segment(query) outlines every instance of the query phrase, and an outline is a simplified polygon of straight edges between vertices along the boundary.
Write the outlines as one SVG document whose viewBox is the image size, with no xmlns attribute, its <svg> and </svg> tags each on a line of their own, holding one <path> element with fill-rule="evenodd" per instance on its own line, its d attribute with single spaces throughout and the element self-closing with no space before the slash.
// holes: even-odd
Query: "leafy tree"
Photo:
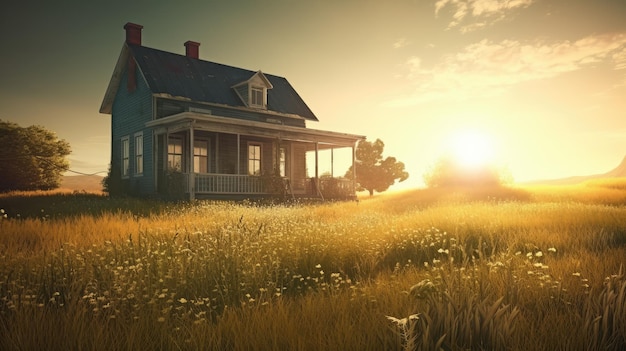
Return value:
<svg viewBox="0 0 626 351">
<path fill-rule="evenodd" d="M 0 120 L 0 168 L 2 172 L 0 179 L 0 192 L 15 190 L 46 190 L 58 188 L 60 184 L 62 173 L 68 170 L 69 164 L 65 157 L 69 155 L 71 151 L 69 143 L 57 137 L 55 133 L 40 126 L 32 126 L 24 128 L 14 123 Z"/>
<path fill-rule="evenodd" d="M 383 159 L 382 155 L 384 147 L 384 143 L 378 138 L 375 142 L 370 142 L 363 140 L 358 143 L 355 153 L 356 159 L 355 163 L 356 173 L 357 191 L 368 191 L 371 197 L 375 191 L 380 192 L 385 191 L 398 180 L 401 182 L 407 179 L 409 175 L 405 170 L 404 163 L 397 161 L 395 157 L 388 157 Z M 353 178 L 352 166 L 346 172 L 346 178 Z"/>
<path fill-rule="evenodd" d="M 484 165 L 473 168 L 464 167 L 458 164 L 452 157 L 446 156 L 438 160 L 435 164 L 423 177 L 426 186 L 430 188 L 445 187 L 460 187 L 483 186 L 499 186 L 511 182 L 510 175 L 505 170 L 499 169 L 492 165 Z"/>
</svg>

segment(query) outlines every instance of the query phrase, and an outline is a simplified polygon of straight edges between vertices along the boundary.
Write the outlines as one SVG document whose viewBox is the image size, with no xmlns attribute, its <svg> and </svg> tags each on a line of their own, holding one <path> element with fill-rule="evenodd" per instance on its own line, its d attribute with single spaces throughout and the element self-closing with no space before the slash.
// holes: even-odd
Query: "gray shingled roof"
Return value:
<svg viewBox="0 0 626 351">
<path fill-rule="evenodd" d="M 246 107 L 231 87 L 251 78 L 256 72 L 239 68 L 206 61 L 146 47 L 128 44 L 128 46 L 143 73 L 150 88 L 153 93 L 163 93 L 178 97 L 184 97 L 195 101 L 241 107 Z M 281 113 L 297 115 L 309 120 L 317 121 L 316 117 L 288 81 L 285 78 L 263 73 L 274 87 L 269 89 L 267 105 L 268 110 Z"/>
</svg>

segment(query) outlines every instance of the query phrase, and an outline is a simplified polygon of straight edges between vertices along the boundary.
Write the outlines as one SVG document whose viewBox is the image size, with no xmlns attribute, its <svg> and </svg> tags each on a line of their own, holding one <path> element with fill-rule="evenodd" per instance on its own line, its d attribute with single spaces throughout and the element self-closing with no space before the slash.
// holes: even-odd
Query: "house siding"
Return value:
<svg viewBox="0 0 626 351">
<path fill-rule="evenodd" d="M 152 95 L 141 74 L 137 70 L 136 88 L 131 92 L 127 87 L 128 73 L 126 69 L 123 73 L 112 107 L 112 130 L 111 169 L 120 171 L 121 167 L 121 138 L 126 136 L 130 137 L 130 157 L 129 174 L 127 178 L 129 192 L 141 195 L 149 195 L 155 192 L 154 172 L 153 141 L 153 134 L 151 129 L 145 127 L 145 123 L 152 120 L 153 110 Z M 134 159 L 135 153 L 134 135 L 143 131 L 143 175 L 136 175 Z"/>
</svg>

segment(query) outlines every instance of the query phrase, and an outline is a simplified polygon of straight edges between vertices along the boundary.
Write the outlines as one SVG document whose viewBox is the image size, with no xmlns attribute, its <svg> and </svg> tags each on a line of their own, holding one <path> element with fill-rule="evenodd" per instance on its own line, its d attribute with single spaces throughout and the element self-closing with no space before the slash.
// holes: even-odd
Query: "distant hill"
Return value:
<svg viewBox="0 0 626 351">
<path fill-rule="evenodd" d="M 569 185 L 581 183 L 589 180 L 605 178 L 615 178 L 626 177 L 626 156 L 622 161 L 617 167 L 610 171 L 605 173 L 585 176 L 574 176 L 565 178 L 548 180 L 540 180 L 525 182 L 525 184 L 534 184 L 557 185 Z"/>
<path fill-rule="evenodd" d="M 63 176 L 60 187 L 61 189 L 65 189 L 73 191 L 102 192 L 103 189 L 102 184 L 103 177 L 96 175 L 78 175 L 76 176 Z"/>
</svg>

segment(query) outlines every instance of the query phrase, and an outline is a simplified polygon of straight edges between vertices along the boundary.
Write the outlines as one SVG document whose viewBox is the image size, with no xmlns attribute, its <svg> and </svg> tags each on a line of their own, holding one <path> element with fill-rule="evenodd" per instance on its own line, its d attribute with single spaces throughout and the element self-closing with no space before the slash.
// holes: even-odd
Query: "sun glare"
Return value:
<svg viewBox="0 0 626 351">
<path fill-rule="evenodd" d="M 493 161 L 494 153 L 494 147 L 490 137 L 483 132 L 475 130 L 465 130 L 456 133 L 452 138 L 451 143 L 451 152 L 453 157 L 460 165 L 468 167 L 478 167 L 489 164 Z"/>
</svg>

